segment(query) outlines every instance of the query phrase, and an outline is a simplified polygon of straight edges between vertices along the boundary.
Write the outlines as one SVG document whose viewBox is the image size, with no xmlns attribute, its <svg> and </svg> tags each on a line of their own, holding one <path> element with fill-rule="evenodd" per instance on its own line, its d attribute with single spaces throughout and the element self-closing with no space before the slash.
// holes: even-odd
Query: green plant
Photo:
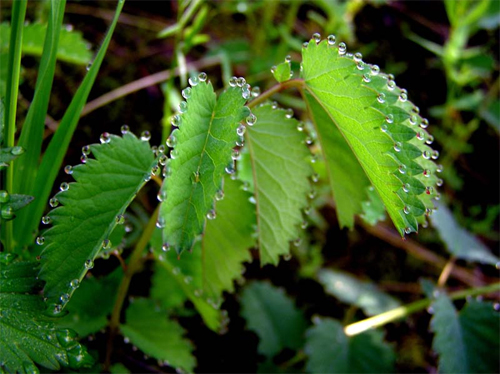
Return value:
<svg viewBox="0 0 500 374">
<path fill-rule="evenodd" d="M 63 168 L 76 182 L 63 182 L 58 193 L 49 200 L 51 189 L 108 46 L 124 2 L 120 1 L 103 43 L 41 159 L 42 135 L 57 56 L 57 48 L 65 2 L 52 0 L 35 95 L 15 146 L 17 92 L 26 1 L 13 2 L 3 132 L 2 165 L 6 183 L 1 193 L 2 244 L 0 287 L 1 372 L 38 372 L 36 364 L 45 369 L 98 370 L 124 371 L 112 357 L 117 335 L 163 365 L 192 373 L 196 367 L 193 343 L 184 336 L 190 330 L 175 318 L 196 312 L 211 331 L 223 333 L 229 325 L 227 311 L 221 310 L 225 293 L 235 292 L 234 281 L 242 282 L 243 265 L 255 256 L 251 249 L 256 247 L 260 265 L 275 265 L 294 254 L 301 267 L 302 277 L 316 280 L 330 294 L 352 306 L 342 322 L 331 317 L 314 316 L 312 325 L 286 293 L 265 281 L 253 281 L 241 291 L 241 314 L 259 338 L 258 352 L 265 357 L 259 371 L 356 372 L 393 372 L 397 355 L 379 327 L 428 308 L 434 315 L 430 324 L 435 336 L 433 342 L 442 372 L 495 371 L 498 364 L 498 304 L 470 300 L 458 314 L 452 301 L 500 291 L 499 282 L 447 293 L 441 276 L 438 285 L 421 282 L 427 297 L 405 305 L 369 283 L 325 266 L 316 245 L 308 240 L 306 226 L 322 227 L 318 212 L 322 199 L 335 206 L 340 226 L 353 229 L 357 215 L 374 225 L 388 214 L 402 239 L 427 224 L 427 217 L 442 216 L 435 223 L 454 256 L 498 266 L 498 258 L 447 217 L 445 208 L 433 214 L 441 166 L 434 163 L 439 154 L 430 147 L 434 139 L 427 131 L 428 122 L 409 99 L 407 91 L 397 86 L 393 76 L 366 62 L 360 53 L 348 53 L 346 44 L 331 35 L 322 41 L 318 32 L 302 45 L 300 65 L 289 57 L 271 70 L 278 83 L 262 93 L 241 77 L 228 75 L 225 87 L 218 93 L 206 73 L 191 71 L 176 113 L 163 127 L 161 144 L 151 147 L 149 130 L 136 137 L 128 125 L 121 126 L 121 136 L 103 132 L 99 143 L 83 147 L 80 165 Z M 203 39 L 199 32 L 210 12 L 207 5 L 198 0 L 187 5 L 183 3 L 176 24 L 158 34 L 163 37 L 175 36 L 175 54 L 179 72 L 186 71 L 184 54 Z M 94 334 L 107 327 L 107 350 L 95 362 L 77 338 Z M 283 109 L 270 99 L 289 90 L 298 90 L 304 115 L 298 121 L 293 109 Z M 130 286 L 146 267 L 152 270 L 151 285 L 137 297 L 127 300 Z M 105 276 L 94 275 L 97 259 L 106 259 L 117 257 L 121 265 Z M 454 244 L 453 236 L 478 248 L 472 253 Z M 295 354 L 277 365 L 278 356 L 287 349 Z M 157 192 L 156 208 L 147 198 L 147 191 Z M 136 238 L 129 236 L 135 216 L 142 216 L 136 221 Z M 175 91 L 172 74 L 164 92 Z M 43 214 L 46 200 L 53 209 Z M 355 317 L 358 306 L 366 318 Z M 37 232 L 39 222 L 49 226 Z M 193 16 L 192 29 L 184 30 Z M 194 308 L 184 307 L 188 299 Z M 460 344 L 449 344 L 451 337 Z"/>
</svg>

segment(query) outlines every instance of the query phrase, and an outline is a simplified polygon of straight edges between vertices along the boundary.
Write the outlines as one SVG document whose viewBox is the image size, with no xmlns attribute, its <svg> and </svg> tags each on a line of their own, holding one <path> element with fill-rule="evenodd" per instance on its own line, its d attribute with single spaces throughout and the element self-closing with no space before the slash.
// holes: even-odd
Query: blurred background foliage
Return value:
<svg viewBox="0 0 500 374">
<path fill-rule="evenodd" d="M 494 266 L 469 262 L 490 256 L 486 263 L 496 263 L 499 245 L 499 140 L 500 126 L 499 41 L 500 1 L 457 1 L 322 0 L 316 1 L 193 1 L 127 1 L 97 79 L 65 160 L 65 164 L 78 164 L 82 146 L 96 142 L 102 132 L 118 133 L 125 123 L 137 134 L 145 130 L 152 132 L 152 144 L 164 143 L 171 130 L 170 119 L 175 112 L 190 73 L 204 70 L 217 89 L 227 85 L 231 76 L 244 76 L 247 82 L 264 90 L 275 84 L 270 68 L 291 55 L 294 74 L 298 76 L 302 43 L 318 31 L 325 37 L 330 34 L 347 43 L 349 51 L 361 51 L 364 59 L 395 75 L 398 85 L 407 89 L 409 97 L 429 120 L 444 172 L 441 192 L 442 212 L 453 224 L 420 230 L 419 235 L 403 242 L 387 219 L 372 226 L 378 219 L 367 212 L 352 231 L 340 230 L 327 184 L 320 184 L 307 227 L 303 232 L 301 242 L 292 248 L 293 257 L 276 267 L 260 268 L 255 252 L 253 261 L 246 266 L 245 279 L 265 280 L 284 289 L 308 320 L 317 315 L 333 317 L 346 324 L 423 297 L 419 279 L 429 278 L 451 290 L 489 283 L 499 275 Z M 231 318 L 226 334 L 216 335 L 204 326 L 199 317 L 187 309 L 177 311 L 181 323 L 194 343 L 198 371 L 293 371 L 304 366 L 303 357 L 295 351 L 302 344 L 290 338 L 289 345 L 263 347 L 259 328 L 251 328 L 251 294 L 268 283 L 253 283 L 247 288 L 241 281 L 234 295 L 227 295 L 223 307 Z M 50 136 L 69 103 L 108 27 L 115 3 L 104 1 L 68 1 L 65 17 L 65 31 L 62 35 L 45 137 Z M 434 371 L 438 361 L 430 348 L 432 336 L 428 330 L 430 314 L 421 313 L 410 316 L 406 321 L 386 326 L 386 340 L 395 344 L 397 370 L 403 372 Z M 29 2 L 23 51 L 20 117 L 24 117 L 34 92 L 47 12 L 46 1 Z M 133 243 L 153 208 L 156 197 L 155 185 L 151 186 L 129 213 L 123 249 Z M 135 371 L 153 370 L 157 363 L 124 344 L 116 349 L 124 364 Z M 9 26 L 6 17 L 12 2 L 2 1 L 0 92 L 5 89 L 6 64 L 3 60 L 8 43 Z M 292 108 L 298 118 L 304 117 L 305 105 L 292 91 L 278 93 L 275 98 L 282 106 Z M 151 274 L 146 271 L 134 278 L 130 294 L 147 297 Z M 112 273 L 119 265 L 119 259 L 112 256 L 105 266 L 96 266 L 96 277 Z M 86 337 L 89 348 L 103 350 L 106 342 L 99 332 Z M 302 317 L 290 310 L 296 329 L 302 329 Z M 69 178 L 61 174 L 55 186 Z M 477 256 L 470 252 L 472 247 L 481 253 Z M 320 161 L 316 168 L 321 175 L 322 166 Z"/>
</svg>

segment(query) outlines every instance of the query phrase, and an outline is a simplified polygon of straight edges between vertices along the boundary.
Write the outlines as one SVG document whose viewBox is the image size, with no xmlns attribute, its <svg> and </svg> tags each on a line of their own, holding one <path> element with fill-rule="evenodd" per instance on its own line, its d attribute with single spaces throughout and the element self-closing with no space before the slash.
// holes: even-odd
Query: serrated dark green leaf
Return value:
<svg viewBox="0 0 500 374">
<path fill-rule="evenodd" d="M 232 163 L 231 152 L 237 138 L 236 130 L 239 124 L 250 112 L 244 105 L 246 101 L 242 96 L 242 89 L 238 87 L 230 87 L 217 98 L 211 83 L 201 82 L 190 88 L 189 98 L 180 105 L 186 104 L 187 110 L 180 115 L 180 127 L 170 135 L 176 144 L 172 152 L 168 167 L 169 172 L 161 189 L 166 196 L 161 206 L 159 219 L 164 221 L 163 240 L 178 253 L 192 248 L 196 238 L 203 233 L 207 213 L 214 208 L 214 199 L 217 192 L 222 189 L 222 182 L 226 167 Z"/>
<path fill-rule="evenodd" d="M 167 318 L 167 313 L 158 308 L 151 300 L 145 299 L 137 299 L 129 305 L 126 311 L 126 323 L 120 326 L 122 334 L 146 354 L 162 361 L 167 361 L 169 365 L 192 373 L 196 364 L 196 360 L 192 353 L 193 349 L 192 343 L 183 337 L 185 333 L 184 329 L 176 322 Z"/>
<path fill-rule="evenodd" d="M 290 79 L 291 77 L 291 63 L 286 61 L 279 64 L 274 68 L 273 75 L 276 80 L 280 83 L 284 82 Z"/>
<path fill-rule="evenodd" d="M 444 293 L 440 294 L 432 305 L 434 313 L 431 323 L 431 329 L 435 334 L 432 347 L 439 355 L 439 372 L 444 373 L 491 373 L 500 371 L 500 316 L 491 303 L 471 301 L 458 313 L 450 299 Z"/>
<path fill-rule="evenodd" d="M 310 153 L 304 141 L 306 136 L 297 130 L 298 122 L 281 109 L 273 109 L 272 104 L 266 104 L 253 109 L 253 113 L 257 118 L 256 124 L 246 130 L 246 145 L 251 159 L 257 223 L 257 241 L 262 265 L 269 263 L 277 265 L 280 255 L 289 254 L 289 243 L 299 236 L 300 225 L 303 220 L 302 211 L 308 204 L 307 195 L 311 189 L 309 177 L 313 172 L 309 162 Z"/>
<path fill-rule="evenodd" d="M 326 319 L 318 319 L 316 325 L 307 330 L 306 335 L 306 339 L 305 352 L 309 358 L 306 365 L 307 371 L 311 373 L 387 373 L 394 372 L 394 364 L 396 356 L 391 346 L 383 341 L 383 334 L 379 331 L 370 331 L 351 337 L 346 336 L 342 326 L 337 320 Z"/>
<path fill-rule="evenodd" d="M 500 262 L 500 259 L 491 252 L 486 245 L 485 245 L 465 229 L 459 226 L 449 209 L 443 204 L 439 204 L 437 210 L 432 214 L 431 219 L 432 225 L 435 227 L 450 253 L 460 259 L 472 261 L 477 261 L 482 263 L 495 265 Z"/>
<path fill-rule="evenodd" d="M 367 194 L 366 189 L 370 183 L 354 154 L 342 134 L 335 125 L 324 109 L 309 93 L 305 92 L 305 97 L 308 107 L 310 116 L 315 125 L 318 138 L 324 158 L 327 171 L 328 180 L 332 190 L 336 206 L 337 215 L 341 227 L 347 227 L 352 228 L 354 225 L 354 215 L 362 213 L 362 204 L 367 198 Z"/>
<path fill-rule="evenodd" d="M 4 207 L 5 206 L 10 206 L 14 212 L 15 212 L 21 209 L 33 201 L 33 197 L 32 196 L 17 194 L 12 194 L 14 195 L 9 195 L 10 199 L 6 202 L 4 203 L 0 203 L 0 209 Z"/>
<path fill-rule="evenodd" d="M 91 145 L 90 149 L 95 158 L 89 157 L 86 163 L 74 167 L 72 174 L 77 183 L 70 183 L 67 190 L 59 193 L 54 197 L 63 205 L 51 211 L 48 215 L 54 225 L 42 234 L 45 242 L 41 257 L 42 261 L 40 277 L 46 281 L 44 292 L 51 304 L 56 304 L 56 311 L 65 305 L 75 290 L 70 284 L 74 280 L 81 282 L 89 267 L 116 225 L 118 215 L 122 215 L 127 207 L 148 179 L 155 164 L 154 157 L 148 142 L 139 140 L 132 133 L 126 133 L 122 138 L 111 134 L 108 143 Z"/>
<path fill-rule="evenodd" d="M 260 341 L 258 347 L 258 351 L 269 358 L 271 358 L 285 348 L 296 349 L 300 348 L 304 341 L 304 334 L 306 327 L 306 322 L 302 313 L 294 305 L 293 301 L 284 293 L 282 289 L 277 288 L 265 282 L 254 282 L 245 288 L 241 296 L 241 314 L 247 322 L 247 327 L 258 334 Z"/>
<path fill-rule="evenodd" d="M 44 316 L 45 304 L 39 294 L 43 283 L 36 278 L 39 269 L 37 263 L 28 262 L 6 265 L 2 264 L 0 270 L 0 362 L 2 362 L 2 372 L 19 373 L 40 373 L 35 364 L 51 370 L 59 370 L 62 366 L 74 369 L 91 365 L 93 360 L 84 347 L 75 340 L 76 334 L 70 330 L 58 328 L 53 320 Z"/>
<path fill-rule="evenodd" d="M 401 235 L 418 231 L 418 223 L 425 220 L 423 213 L 433 209 L 432 199 L 436 196 L 435 186 L 438 179 L 435 174 L 438 168 L 430 157 L 436 154 L 425 143 L 432 143 L 432 137 L 426 132 L 427 122 L 418 115 L 418 110 L 407 98 L 407 93 L 396 85 L 392 77 L 379 72 L 379 68 L 360 61 L 351 54 L 339 53 L 339 48 L 323 41 L 318 44 L 311 40 L 303 50 L 302 74 L 306 90 L 325 111 L 343 135 L 370 181 L 383 201 L 390 216 Z M 425 192 L 412 186 L 422 184 L 426 187 Z"/>
<path fill-rule="evenodd" d="M 394 298 L 378 289 L 373 283 L 363 282 L 346 273 L 337 270 L 327 269 L 323 269 L 318 272 L 318 278 L 321 284 L 325 287 L 325 291 L 346 303 L 360 307 L 368 316 L 376 315 L 400 306 L 400 303 Z"/>
</svg>

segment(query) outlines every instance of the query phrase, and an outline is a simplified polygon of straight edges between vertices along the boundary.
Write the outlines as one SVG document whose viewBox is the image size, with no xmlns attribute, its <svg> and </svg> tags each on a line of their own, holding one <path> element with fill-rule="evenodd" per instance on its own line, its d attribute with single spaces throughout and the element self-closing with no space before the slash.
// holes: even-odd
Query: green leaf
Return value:
<svg viewBox="0 0 500 374">
<path fill-rule="evenodd" d="M 434 315 L 431 321 L 431 328 L 435 335 L 433 342 L 433 348 L 439 355 L 439 372 L 444 373 L 487 373 L 498 372 L 500 359 L 500 344 L 498 331 L 500 331 L 500 320 L 498 314 L 491 303 L 471 301 L 458 313 L 450 299 L 442 292 L 432 305 Z"/>
<path fill-rule="evenodd" d="M 260 339 L 258 347 L 258 352 L 270 358 L 285 348 L 296 349 L 300 348 L 304 341 L 304 334 L 306 327 L 306 322 L 301 311 L 297 310 L 292 300 L 284 293 L 282 289 L 277 288 L 265 282 L 254 282 L 245 288 L 241 296 L 241 315 L 246 319 L 248 328 L 257 333 Z"/>
<path fill-rule="evenodd" d="M 430 156 L 437 155 L 426 143 L 432 143 L 432 138 L 424 129 L 428 122 L 418 115 L 418 110 L 407 98 L 407 92 L 396 86 L 392 77 L 379 72 L 378 67 L 358 61 L 359 57 L 339 52 L 339 48 L 324 41 L 317 44 L 312 39 L 303 50 L 302 75 L 307 93 L 320 105 L 340 131 L 355 155 L 369 180 L 381 198 L 392 220 L 402 236 L 406 233 L 418 232 L 418 222 L 425 222 L 424 212 L 433 210 L 432 198 L 436 196 L 435 186 L 438 179 L 435 174 L 438 168 Z"/>
<path fill-rule="evenodd" d="M 306 339 L 305 352 L 310 357 L 305 368 L 312 373 L 387 373 L 394 372 L 395 353 L 390 345 L 383 341 L 383 334 L 379 331 L 370 331 L 350 337 L 346 336 L 341 325 L 338 321 L 326 318 L 322 319 L 318 318 L 315 325 L 306 331 Z"/>
<path fill-rule="evenodd" d="M 363 220 L 372 225 L 375 225 L 377 222 L 385 220 L 386 217 L 384 204 L 377 193 L 376 193 L 374 188 L 371 185 L 368 189 L 368 194 L 370 200 L 362 202 L 363 213 L 361 216 Z"/>
<path fill-rule="evenodd" d="M 328 114 L 318 102 L 306 91 L 304 96 L 308 106 L 310 117 L 314 123 L 317 134 L 327 169 L 327 175 L 333 194 L 336 206 L 337 215 L 341 227 L 347 227 L 352 228 L 354 225 L 354 215 L 362 213 L 362 204 L 367 198 L 366 189 L 370 183 L 359 163 L 342 134 L 337 128 Z"/>
<path fill-rule="evenodd" d="M 217 99 L 211 83 L 202 81 L 194 86 L 186 89 L 185 94 L 189 98 L 180 105 L 187 105 L 187 111 L 179 115 L 180 127 L 171 134 L 171 141 L 176 144 L 171 154 L 171 159 L 168 164 L 169 173 L 162 187 L 162 193 L 166 194 L 166 199 L 162 202 L 159 219 L 164 221 L 163 241 L 179 253 L 192 248 L 196 239 L 203 231 L 207 213 L 214 208 L 214 199 L 217 192 L 222 189 L 222 182 L 225 168 L 232 168 L 231 152 L 237 138 L 236 129 L 240 121 L 249 114 L 249 109 L 244 106 L 246 100 L 242 96 L 242 90 L 238 87 L 230 87 Z"/>
<path fill-rule="evenodd" d="M 120 326 L 122 334 L 146 354 L 160 360 L 167 360 L 169 365 L 192 373 L 196 364 L 196 360 L 192 353 L 193 349 L 192 343 L 183 337 L 185 331 L 177 322 L 167 319 L 167 313 L 157 308 L 151 300 L 145 299 L 136 299 L 129 306 L 126 311 L 126 323 Z"/>
<path fill-rule="evenodd" d="M 284 82 L 290 79 L 291 77 L 291 66 L 290 62 L 284 61 L 286 62 L 281 63 L 276 66 L 272 68 L 273 75 L 276 80 L 280 83 Z"/>
<path fill-rule="evenodd" d="M 106 327 L 108 323 L 108 315 L 111 314 L 120 282 L 123 274 L 122 268 L 120 267 L 108 276 L 101 278 L 92 277 L 86 279 L 80 284 L 66 307 L 68 314 L 57 320 L 57 324 L 62 327 L 69 328 L 77 332 L 80 337 L 84 337 L 93 334 Z"/>
<path fill-rule="evenodd" d="M 32 196 L 16 194 L 8 195 L 7 191 L 3 190 L 0 193 L 3 199 L 8 201 L 0 202 L 0 223 L 6 222 L 3 220 L 10 220 L 15 218 L 15 213 L 33 201 L 33 197 Z"/>
<path fill-rule="evenodd" d="M 491 253 L 487 246 L 482 243 L 474 236 L 457 223 L 449 209 L 443 204 L 439 204 L 437 209 L 431 217 L 431 222 L 438 232 L 446 247 L 451 254 L 461 259 L 495 265 L 500 261 L 498 257 Z"/>
<path fill-rule="evenodd" d="M 15 168 L 14 181 L 14 190 L 19 193 L 30 193 L 33 181 L 36 175 L 42 148 L 43 136 L 45 129 L 45 118 L 47 114 L 48 107 L 55 69 L 56 59 L 56 53 L 59 41 L 59 36 L 64 14 L 65 1 L 51 1 L 48 26 L 43 28 L 43 30 L 38 30 L 41 34 L 34 34 L 39 38 L 45 38 L 42 57 L 40 63 L 35 92 L 24 123 L 22 127 L 22 131 L 17 145 L 26 149 L 26 155 L 14 164 Z M 26 42 L 27 35 L 24 35 L 23 43 Z"/>
<path fill-rule="evenodd" d="M 318 278 L 321 284 L 325 287 L 325 291 L 342 301 L 348 304 L 358 306 L 364 311 L 366 315 L 371 316 L 376 315 L 400 306 L 399 302 L 389 295 L 379 290 L 373 283 L 363 282 L 346 273 L 340 271 L 329 269 L 323 269 L 318 272 Z"/>
<path fill-rule="evenodd" d="M 88 42 L 84 40 L 81 32 L 68 29 L 59 24 L 57 31 L 60 35 L 59 45 L 53 50 L 57 55 L 57 59 L 61 61 L 77 64 L 84 65 L 88 64 L 92 57 Z M 44 43 L 46 43 L 46 37 L 47 25 L 38 23 L 24 25 L 24 33 L 22 43 L 22 53 L 30 55 L 39 56 L 43 56 Z M 9 24 L 4 22 L 0 26 L 0 34 L 3 36 L 0 42 L 0 51 L 4 52 L 8 50 L 8 42 L 11 29 Z M 62 8 L 64 11 L 64 2 L 62 2 Z M 49 16 L 49 25 L 51 20 Z"/>
<path fill-rule="evenodd" d="M 75 280 L 80 282 L 103 245 L 110 235 L 118 220 L 117 216 L 122 215 L 137 193 L 149 178 L 152 168 L 156 163 L 148 142 L 139 140 L 131 133 L 124 133 L 123 138 L 110 134 L 108 143 L 91 145 L 90 150 L 96 159 L 88 158 L 86 163 L 73 167 L 72 174 L 77 183 L 70 183 L 65 191 L 59 193 L 54 197 L 63 205 L 51 211 L 48 216 L 53 223 L 52 227 L 42 234 L 45 242 L 42 254 L 42 267 L 39 276 L 46 281 L 44 292 L 51 303 L 56 304 L 55 311 L 61 310 L 76 289 L 70 285 Z"/>
<path fill-rule="evenodd" d="M 72 100 L 62 119 L 56 132 L 52 138 L 44 154 L 34 182 L 28 194 L 35 197 L 34 203 L 20 213 L 14 225 L 14 237 L 18 242 L 16 243 L 17 247 L 23 247 L 32 241 L 32 233 L 36 231 L 54 182 L 56 178 L 76 127 L 82 110 L 86 102 L 91 89 L 103 60 L 112 35 L 118 21 L 119 16 L 125 2 L 119 1 L 112 21 L 101 46 L 88 72 Z"/>
<path fill-rule="evenodd" d="M 38 270 L 38 264 L 31 262 L 22 262 L 9 265 L 2 264 L 0 271 L 0 360 L 2 364 L 2 372 L 19 373 L 40 373 L 35 364 L 37 364 L 51 370 L 59 370 L 62 366 L 74 369 L 91 365 L 93 360 L 84 347 L 75 340 L 75 333 L 70 330 L 57 328 L 53 320 L 44 316 L 45 304 L 39 294 L 42 284 L 36 277 Z"/>
<path fill-rule="evenodd" d="M 2 147 L 2 149 L 0 149 L 0 170 L 2 170 L 8 167 L 9 163 L 14 160 L 25 152 L 24 148 L 17 146 L 13 147 Z"/>
<path fill-rule="evenodd" d="M 257 122 L 246 130 L 246 145 L 251 161 L 256 208 L 259 252 L 262 265 L 269 263 L 277 264 L 281 255 L 289 253 L 289 242 L 299 237 L 299 226 L 303 220 L 301 209 L 307 206 L 307 196 L 311 188 L 308 177 L 313 173 L 309 161 L 310 153 L 304 141 L 305 135 L 297 130 L 298 122 L 289 115 L 284 109 L 273 109 L 272 104 L 266 104 L 253 109 L 253 113 L 257 118 Z"/>
</svg>

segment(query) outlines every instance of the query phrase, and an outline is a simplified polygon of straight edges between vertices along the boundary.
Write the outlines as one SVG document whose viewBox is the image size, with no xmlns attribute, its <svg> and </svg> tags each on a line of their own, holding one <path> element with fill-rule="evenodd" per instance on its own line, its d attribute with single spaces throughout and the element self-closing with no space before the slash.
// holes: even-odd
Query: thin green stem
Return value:
<svg viewBox="0 0 500 374">
<path fill-rule="evenodd" d="M 435 301 L 427 298 L 388 311 L 366 319 L 349 325 L 344 328 L 346 335 L 350 336 L 359 334 L 373 328 L 379 327 L 427 308 Z M 450 299 L 455 300 L 462 299 L 471 296 L 475 296 L 500 291 L 500 282 L 477 288 L 471 288 L 455 292 L 449 295 Z"/>
<path fill-rule="evenodd" d="M 156 223 L 159 211 L 159 204 L 151 217 L 136 245 L 131 255 L 126 271 L 119 287 L 109 324 L 109 334 L 106 358 L 105 364 L 106 372 L 109 367 L 113 344 L 114 337 L 119 328 L 121 311 L 127 294 L 132 277 L 141 267 L 143 252 L 150 240 L 156 226 Z"/>
<path fill-rule="evenodd" d="M 290 88 L 296 88 L 300 90 L 304 88 L 305 84 L 304 80 L 300 79 L 292 79 L 276 85 L 264 92 L 256 98 L 250 102 L 246 105 L 250 108 L 254 107 L 262 103 L 268 99 L 273 95 L 283 90 Z"/>
</svg>

